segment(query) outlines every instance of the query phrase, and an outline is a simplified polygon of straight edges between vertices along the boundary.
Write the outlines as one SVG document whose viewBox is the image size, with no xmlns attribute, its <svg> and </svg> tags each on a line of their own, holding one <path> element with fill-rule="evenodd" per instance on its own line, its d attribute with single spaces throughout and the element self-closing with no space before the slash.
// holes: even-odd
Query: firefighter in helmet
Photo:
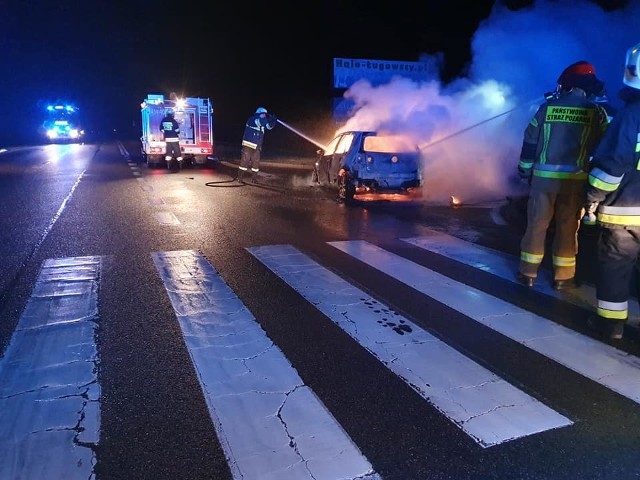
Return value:
<svg viewBox="0 0 640 480">
<path fill-rule="evenodd" d="M 258 107 L 254 114 L 249 117 L 246 123 L 242 141 L 240 162 L 237 179 L 238 182 L 242 182 L 244 175 L 251 169 L 253 184 L 257 179 L 257 173 L 259 172 L 261 153 L 264 137 L 265 130 L 272 130 L 276 124 L 277 119 L 275 115 L 268 113 L 267 109 L 263 107 Z"/>
<path fill-rule="evenodd" d="M 180 148 L 179 141 L 180 128 L 178 123 L 175 119 L 175 113 L 173 109 L 169 108 L 160 123 L 160 131 L 162 132 L 166 147 L 165 159 L 167 163 L 167 168 L 171 168 L 172 159 L 175 158 L 178 163 L 178 168 L 181 169 L 183 159 Z"/>
<path fill-rule="evenodd" d="M 584 60 L 568 66 L 559 77 L 556 92 L 541 104 L 525 130 L 518 168 L 519 176 L 530 184 L 530 190 L 527 208 L 527 226 L 521 241 L 519 271 L 515 274 L 518 281 L 529 287 L 533 287 L 544 256 L 547 231 L 553 221 L 555 229 L 552 244 L 553 288 L 559 290 L 575 287 L 575 278 L 578 231 L 584 202 L 584 193 L 588 176 L 590 156 L 605 132 L 608 124 L 606 111 L 592 99 L 604 90 L 604 83 L 597 78 L 593 65 Z"/>
<path fill-rule="evenodd" d="M 624 86 L 618 93 L 625 106 L 617 112 L 600 144 L 594 153 L 587 189 L 584 221 L 600 225 L 598 235 L 596 292 L 597 302 L 597 315 L 588 318 L 588 326 L 611 339 L 620 339 L 623 335 L 625 321 L 628 317 L 628 300 L 636 266 L 640 253 L 640 78 L 640 43 L 627 51 L 623 77 Z"/>
</svg>

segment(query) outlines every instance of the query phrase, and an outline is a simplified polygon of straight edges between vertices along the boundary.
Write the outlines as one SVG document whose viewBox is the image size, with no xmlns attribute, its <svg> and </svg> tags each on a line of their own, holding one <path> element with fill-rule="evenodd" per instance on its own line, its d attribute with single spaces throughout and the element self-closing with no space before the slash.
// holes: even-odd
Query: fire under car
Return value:
<svg viewBox="0 0 640 480">
<path fill-rule="evenodd" d="M 405 137 L 397 135 L 383 135 L 373 131 L 345 131 L 337 135 L 324 149 L 318 150 L 318 157 L 314 166 L 313 181 L 323 186 L 333 186 L 337 188 L 339 201 L 349 202 L 355 199 L 373 199 L 394 196 L 412 198 L 421 195 L 422 181 L 421 154 L 418 147 Z"/>
</svg>

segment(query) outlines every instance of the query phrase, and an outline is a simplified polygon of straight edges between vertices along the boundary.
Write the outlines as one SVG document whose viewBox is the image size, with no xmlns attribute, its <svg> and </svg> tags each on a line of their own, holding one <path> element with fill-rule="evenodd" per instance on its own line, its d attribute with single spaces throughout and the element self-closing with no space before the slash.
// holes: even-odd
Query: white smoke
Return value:
<svg viewBox="0 0 640 480">
<path fill-rule="evenodd" d="M 517 179 L 516 171 L 524 130 L 546 92 L 554 89 L 559 75 L 567 65 L 583 59 L 594 64 L 598 77 L 605 81 L 611 105 L 619 107 L 617 93 L 622 84 L 623 65 L 627 49 L 640 42 L 640 34 L 635 34 L 635 26 L 640 24 L 640 2 L 632 1 L 624 8 L 608 12 L 588 1 L 563 2 L 544 0 L 519 10 L 510 10 L 498 3 L 488 18 L 481 23 L 471 42 L 472 60 L 465 75 L 445 85 L 437 75 L 421 83 L 395 76 L 388 84 L 373 87 L 367 80 L 359 80 L 343 95 L 355 104 L 350 119 L 339 130 L 373 130 L 407 135 L 420 147 L 423 155 L 425 195 L 432 202 L 448 202 L 452 194 L 466 203 L 496 200 L 523 193 L 524 187 Z M 440 62 L 442 53 L 432 57 L 434 63 Z"/>
</svg>

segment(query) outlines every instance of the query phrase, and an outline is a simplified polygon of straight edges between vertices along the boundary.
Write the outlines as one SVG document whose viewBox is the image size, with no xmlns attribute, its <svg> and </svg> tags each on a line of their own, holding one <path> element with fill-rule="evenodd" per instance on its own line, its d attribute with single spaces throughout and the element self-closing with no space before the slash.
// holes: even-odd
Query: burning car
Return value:
<svg viewBox="0 0 640 480">
<path fill-rule="evenodd" d="M 314 166 L 313 181 L 321 185 L 337 186 L 339 199 L 347 202 L 364 195 L 397 194 L 407 195 L 412 194 L 419 194 L 422 184 L 422 174 L 419 148 L 411 143 L 406 137 L 394 135 L 380 135 L 374 131 L 346 131 L 338 134 L 324 149 L 318 150 L 318 157 Z"/>
</svg>

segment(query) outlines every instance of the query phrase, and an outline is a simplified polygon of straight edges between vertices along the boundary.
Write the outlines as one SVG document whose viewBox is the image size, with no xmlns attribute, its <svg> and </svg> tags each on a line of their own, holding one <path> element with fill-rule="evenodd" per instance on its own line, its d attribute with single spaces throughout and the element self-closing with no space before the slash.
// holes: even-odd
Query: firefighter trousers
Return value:
<svg viewBox="0 0 640 480">
<path fill-rule="evenodd" d="M 242 146 L 241 151 L 241 155 L 239 169 L 246 172 L 250 169 L 253 174 L 257 174 L 260 166 L 261 152 L 259 149 L 253 149 L 246 146 Z"/>
<path fill-rule="evenodd" d="M 598 263 L 596 284 L 597 312 L 599 316 L 611 320 L 626 320 L 628 316 L 628 300 L 640 253 L 640 229 L 626 229 L 622 228 L 612 229 L 601 227 L 598 239 Z"/>
<path fill-rule="evenodd" d="M 578 249 L 578 233 L 581 213 L 584 202 L 584 195 L 580 189 L 571 189 L 555 191 L 549 191 L 532 188 L 527 205 L 527 225 L 525 233 L 521 241 L 520 267 L 520 273 L 535 278 L 544 256 L 547 232 L 553 220 L 555 229 L 552 242 L 552 259 L 554 280 L 567 280 L 575 277 L 576 263 L 576 257 Z"/>
</svg>

